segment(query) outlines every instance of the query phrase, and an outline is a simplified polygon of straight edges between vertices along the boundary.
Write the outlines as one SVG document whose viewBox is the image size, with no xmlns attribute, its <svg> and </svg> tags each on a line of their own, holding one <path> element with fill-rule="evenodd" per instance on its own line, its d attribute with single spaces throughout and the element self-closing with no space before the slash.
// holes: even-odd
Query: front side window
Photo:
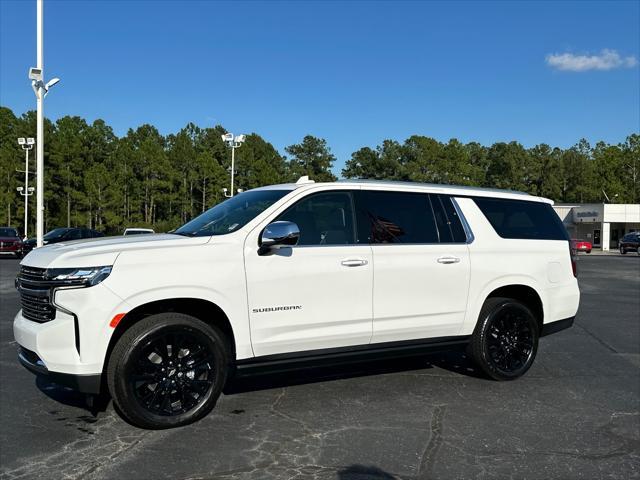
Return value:
<svg viewBox="0 0 640 480">
<path fill-rule="evenodd" d="M 75 229 L 68 231 L 64 237 L 65 240 L 77 240 L 85 237 L 82 234 L 82 230 L 78 229 Z"/>
<path fill-rule="evenodd" d="M 207 236 L 222 235 L 234 232 L 241 228 L 283 197 L 291 190 L 255 190 L 241 193 L 213 207 L 176 230 L 175 234 L 187 236 Z"/>
<path fill-rule="evenodd" d="M 280 221 L 289 221 L 295 223 L 300 230 L 300 236 L 297 246 L 346 245 L 354 244 L 355 240 L 351 196 L 350 192 L 328 192 L 315 194 L 304 198 L 288 209 L 275 220 Z"/>
<path fill-rule="evenodd" d="M 432 211 L 428 194 L 420 193 L 381 191 L 362 191 L 357 194 L 356 207 L 358 219 L 358 233 L 359 241 L 363 243 L 380 244 L 398 243 L 403 244 L 415 244 L 438 243 L 438 233 Z"/>
</svg>

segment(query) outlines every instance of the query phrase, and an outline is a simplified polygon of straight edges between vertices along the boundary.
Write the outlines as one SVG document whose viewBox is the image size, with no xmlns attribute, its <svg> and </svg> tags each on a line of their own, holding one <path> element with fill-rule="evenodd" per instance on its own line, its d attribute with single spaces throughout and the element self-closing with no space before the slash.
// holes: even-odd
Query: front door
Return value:
<svg viewBox="0 0 640 480">
<path fill-rule="evenodd" d="M 309 195 L 298 201 L 283 213 L 270 221 L 283 220 L 297 223 L 301 233 L 298 245 L 280 249 L 266 255 L 260 255 L 251 235 L 245 248 L 245 260 L 252 345 L 256 356 L 366 344 L 370 342 L 372 331 L 372 307 L 373 267 L 371 246 L 356 244 L 352 196 L 349 191 L 332 191 Z"/>
<path fill-rule="evenodd" d="M 594 240 L 593 242 L 593 246 L 600 246 L 601 244 L 601 232 L 599 229 L 595 229 L 593 233 Z"/>
</svg>

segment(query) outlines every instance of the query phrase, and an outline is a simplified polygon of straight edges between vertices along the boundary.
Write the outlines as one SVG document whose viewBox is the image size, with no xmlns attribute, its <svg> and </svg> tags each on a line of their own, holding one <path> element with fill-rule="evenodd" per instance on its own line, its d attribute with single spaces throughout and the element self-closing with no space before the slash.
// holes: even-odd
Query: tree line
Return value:
<svg viewBox="0 0 640 480">
<path fill-rule="evenodd" d="M 153 126 L 145 124 L 118 137 L 102 119 L 89 123 L 79 116 L 65 116 L 54 122 L 45 119 L 45 230 L 66 226 L 84 226 L 111 234 L 120 234 L 127 226 L 150 227 L 160 232 L 173 229 L 224 199 L 223 188 L 229 188 L 231 154 L 221 137 L 227 131 L 221 126 L 203 128 L 190 123 L 175 134 L 163 135 Z M 617 146 L 598 141 L 593 147 L 585 139 L 566 149 L 540 144 L 527 149 L 518 142 L 498 142 L 488 147 L 474 142 L 464 144 L 453 138 L 446 143 L 415 134 L 404 141 L 386 140 L 376 148 L 363 147 L 352 154 L 341 173 L 344 178 L 384 179 L 513 189 L 547 197 L 560 202 L 603 202 L 607 197 L 617 203 L 639 203 L 638 172 L 640 165 L 640 135 L 633 133 Z M 249 189 L 264 185 L 294 181 L 304 174 L 317 181 L 334 181 L 336 177 L 331 170 L 336 160 L 325 139 L 307 135 L 299 143 L 286 147 L 284 156 L 258 134 L 252 133 L 236 153 L 236 188 Z M 24 153 L 17 143 L 17 137 L 35 137 L 36 115 L 33 110 L 17 117 L 9 108 L 0 107 L 0 213 L 4 218 L 0 222 L 23 229 L 24 201 L 15 188 L 24 184 L 24 174 L 15 170 L 24 170 Z M 35 220 L 35 196 L 31 198 L 29 228 L 32 233 Z M 30 170 L 35 170 L 35 149 L 30 152 Z"/>
</svg>

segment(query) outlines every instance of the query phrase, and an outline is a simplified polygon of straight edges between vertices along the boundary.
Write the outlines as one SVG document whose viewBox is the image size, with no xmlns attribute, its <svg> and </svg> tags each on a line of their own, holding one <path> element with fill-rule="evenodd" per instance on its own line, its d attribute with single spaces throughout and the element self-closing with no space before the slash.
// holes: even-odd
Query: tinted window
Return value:
<svg viewBox="0 0 640 480">
<path fill-rule="evenodd" d="M 69 231 L 64 235 L 64 240 L 75 240 L 83 238 L 82 231 L 83 230 L 78 229 L 74 229 Z"/>
<path fill-rule="evenodd" d="M 485 198 L 474 198 L 475 202 L 499 235 L 504 238 L 519 239 L 564 240 L 568 241 L 569 237 L 560 219 L 549 204 L 539 202 Z"/>
<path fill-rule="evenodd" d="M 43 238 L 46 240 L 57 239 L 64 236 L 67 232 L 71 230 L 72 229 L 66 228 L 57 228 L 45 234 Z"/>
<path fill-rule="evenodd" d="M 359 241 L 363 243 L 403 243 L 407 244 L 438 243 L 438 234 L 427 194 L 415 193 L 375 191 L 360 191 L 357 196 L 356 206 L 358 218 L 358 231 Z"/>
<path fill-rule="evenodd" d="M 435 218 L 438 229 L 440 242 L 443 243 L 462 243 L 466 242 L 466 235 L 460 219 L 450 197 L 438 195 L 430 195 Z"/>
<path fill-rule="evenodd" d="M 299 201 L 277 218 L 278 221 L 288 221 L 296 223 L 300 230 L 300 238 L 297 245 L 342 245 L 355 243 L 351 196 L 348 192 L 330 192 L 311 195 Z"/>
<path fill-rule="evenodd" d="M 16 230 L 12 228 L 0 228 L 0 236 L 3 237 L 18 237 L 18 235 L 17 230 Z"/>
<path fill-rule="evenodd" d="M 187 236 L 207 236 L 228 234 L 241 228 L 262 212 L 279 200 L 290 191 L 286 190 L 255 190 L 238 194 L 231 198 L 218 204 L 176 230 L 174 233 Z"/>
</svg>

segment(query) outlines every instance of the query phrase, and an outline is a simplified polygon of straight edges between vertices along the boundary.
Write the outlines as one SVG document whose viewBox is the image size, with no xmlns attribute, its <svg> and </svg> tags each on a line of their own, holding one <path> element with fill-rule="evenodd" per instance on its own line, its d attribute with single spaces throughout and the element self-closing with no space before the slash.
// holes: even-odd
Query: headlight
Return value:
<svg viewBox="0 0 640 480">
<path fill-rule="evenodd" d="M 108 277 L 112 270 L 112 266 L 99 266 L 97 267 L 65 268 L 59 268 L 47 269 L 47 280 L 58 283 L 62 285 L 85 286 L 93 286 L 98 284 Z"/>
</svg>

